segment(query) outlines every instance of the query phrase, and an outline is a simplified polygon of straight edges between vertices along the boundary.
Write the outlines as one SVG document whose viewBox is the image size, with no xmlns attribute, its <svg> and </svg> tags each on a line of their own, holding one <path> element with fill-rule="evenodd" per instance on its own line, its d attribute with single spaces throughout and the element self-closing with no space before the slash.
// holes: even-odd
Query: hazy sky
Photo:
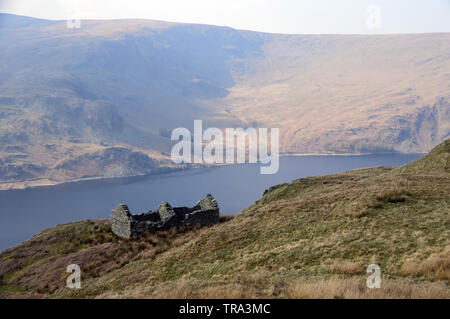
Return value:
<svg viewBox="0 0 450 319">
<path fill-rule="evenodd" d="M 258 0 L 98 0 L 0 0 L 0 12 L 11 13 L 49 19 L 59 19 L 78 18 L 85 19 L 140 18 L 230 26 L 235 28 L 278 33 L 410 33 L 433 32 L 450 32 L 450 0 Z"/>
</svg>

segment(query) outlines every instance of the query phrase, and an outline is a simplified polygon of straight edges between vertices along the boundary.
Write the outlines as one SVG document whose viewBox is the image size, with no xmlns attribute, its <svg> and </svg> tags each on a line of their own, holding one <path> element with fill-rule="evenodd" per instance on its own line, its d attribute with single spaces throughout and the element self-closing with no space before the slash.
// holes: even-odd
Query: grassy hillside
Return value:
<svg viewBox="0 0 450 319">
<path fill-rule="evenodd" d="M 350 171 L 332 175 L 302 178 L 289 183 L 272 187 L 255 203 L 221 224 L 190 231 L 173 231 L 130 240 L 118 239 L 111 235 L 107 221 L 77 222 L 46 230 L 24 243 L 0 254 L 0 271 L 3 283 L 0 290 L 4 296 L 69 297 L 150 297 L 189 297 L 350 298 L 450 298 L 450 173 L 442 165 L 450 159 L 448 140 L 424 157 L 401 168 L 377 167 Z M 79 263 L 83 272 L 82 290 L 64 289 L 65 266 L 71 263 Z M 366 289 L 366 268 L 371 263 L 379 264 L 382 274 L 381 289 Z"/>
<path fill-rule="evenodd" d="M 395 173 L 400 174 L 441 174 L 445 175 L 450 173 L 450 138 L 433 149 L 430 153 L 411 163 L 398 168 L 395 171 Z"/>
<path fill-rule="evenodd" d="M 0 66 L 0 188 L 12 188 L 29 185 L 49 184 L 92 177 L 137 175 L 152 172 L 160 166 L 168 166 L 171 143 L 167 133 L 178 126 L 192 128 L 194 119 L 205 120 L 205 126 L 226 127 L 279 127 L 281 152 L 313 153 L 352 153 L 388 151 L 425 152 L 450 136 L 449 56 L 450 46 L 450 33 L 390 35 L 287 35 L 252 32 L 223 27 L 144 20 L 83 20 L 81 29 L 68 29 L 65 21 L 48 21 L 0 13 L 0 60 L 9 62 Z M 110 155 L 118 146 L 141 159 L 137 164 L 133 156 L 116 156 L 112 161 Z"/>
</svg>

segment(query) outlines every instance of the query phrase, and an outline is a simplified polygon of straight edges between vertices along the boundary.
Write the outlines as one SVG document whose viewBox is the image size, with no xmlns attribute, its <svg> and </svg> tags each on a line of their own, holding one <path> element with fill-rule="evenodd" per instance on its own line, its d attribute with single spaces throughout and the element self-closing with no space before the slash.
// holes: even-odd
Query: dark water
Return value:
<svg viewBox="0 0 450 319">
<path fill-rule="evenodd" d="M 211 193 L 217 199 L 222 213 L 233 214 L 248 206 L 261 197 L 264 190 L 273 185 L 291 181 L 301 177 L 334 173 L 350 169 L 382 165 L 389 166 L 400 165 L 418 158 L 419 154 L 380 154 L 378 155 L 281 157 L 279 173 L 272 175 L 259 175 L 260 164 L 250 164 L 191 170 L 156 176 L 73 183 L 55 186 L 13 191 L 0 191 L 0 250 L 16 245 L 44 228 L 67 222 L 93 218 L 108 218 L 111 210 L 119 203 L 126 203 L 133 213 L 142 212 L 155 209 L 161 201 L 167 201 L 173 205 L 191 206 L 206 194 Z"/>
</svg>

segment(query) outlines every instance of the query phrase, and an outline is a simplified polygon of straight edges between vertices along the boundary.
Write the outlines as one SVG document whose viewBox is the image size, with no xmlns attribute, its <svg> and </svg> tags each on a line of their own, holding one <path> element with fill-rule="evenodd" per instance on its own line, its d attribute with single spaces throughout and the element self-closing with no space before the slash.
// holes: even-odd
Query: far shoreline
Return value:
<svg viewBox="0 0 450 319">
<path fill-rule="evenodd" d="M 227 164 L 229 163 L 213 164 L 184 167 L 162 167 L 157 171 L 146 174 L 123 176 L 108 177 L 102 176 L 96 176 L 64 181 L 52 181 L 47 179 L 43 179 L 27 181 L 6 183 L 0 183 L 0 192 L 7 191 L 16 191 L 32 189 L 67 185 L 93 181 L 116 181 L 139 178 L 147 178 L 151 176 L 160 176 L 167 175 L 178 172 L 190 171 L 194 169 L 203 168 L 214 168 L 222 166 L 250 164 L 246 162 L 247 163 L 239 163 Z M 413 153 L 391 152 L 356 153 L 296 153 L 285 152 L 280 153 L 280 157 L 305 157 L 342 156 L 360 156 L 377 155 L 400 154 L 411 155 L 418 154 L 422 155 L 427 153 Z"/>
</svg>

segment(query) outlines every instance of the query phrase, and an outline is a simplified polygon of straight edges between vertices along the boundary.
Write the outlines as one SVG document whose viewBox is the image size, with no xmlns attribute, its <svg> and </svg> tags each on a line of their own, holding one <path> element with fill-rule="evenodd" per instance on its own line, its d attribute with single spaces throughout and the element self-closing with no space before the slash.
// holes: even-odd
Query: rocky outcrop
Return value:
<svg viewBox="0 0 450 319">
<path fill-rule="evenodd" d="M 126 204 L 119 204 L 111 213 L 112 224 L 111 226 L 113 233 L 120 237 L 129 238 L 134 235 L 138 235 L 147 232 L 153 233 L 157 231 L 165 230 L 176 227 L 213 224 L 219 222 L 219 208 L 217 203 L 211 194 L 208 194 L 192 208 L 184 207 L 173 207 L 167 202 L 162 202 L 159 206 L 158 210 L 136 215 L 131 214 Z"/>
</svg>

